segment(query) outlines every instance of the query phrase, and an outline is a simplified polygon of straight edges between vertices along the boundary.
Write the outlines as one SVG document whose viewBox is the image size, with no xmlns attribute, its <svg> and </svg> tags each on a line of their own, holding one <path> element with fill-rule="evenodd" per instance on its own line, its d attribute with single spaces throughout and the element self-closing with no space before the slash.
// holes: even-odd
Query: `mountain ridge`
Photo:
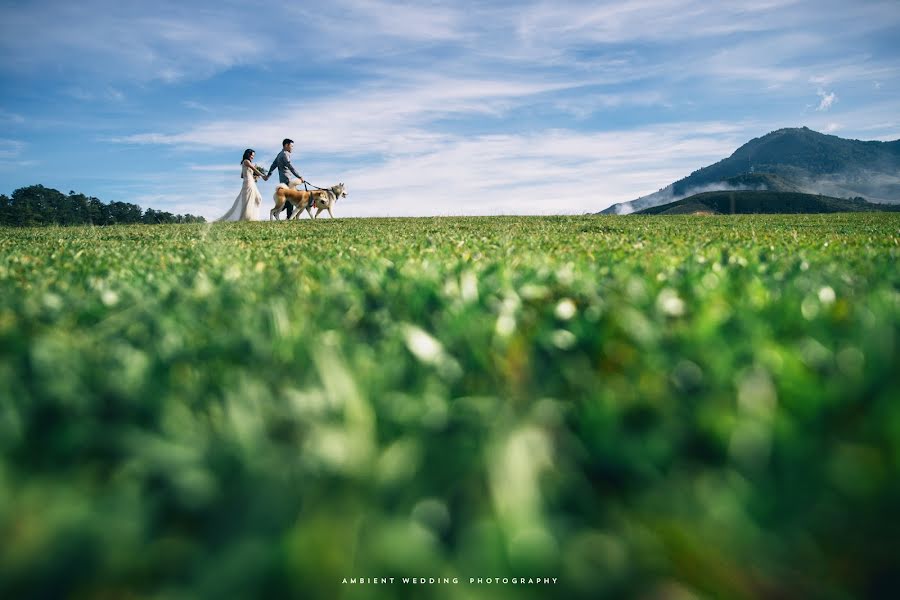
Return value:
<svg viewBox="0 0 900 600">
<path fill-rule="evenodd" d="M 723 214 L 810 214 L 844 212 L 900 212 L 900 205 L 886 205 L 870 203 L 861 198 L 840 198 L 794 192 L 742 191 L 715 191 L 699 193 L 674 202 L 641 210 L 632 214 L 645 215 Z"/>
<path fill-rule="evenodd" d="M 731 191 L 761 189 L 735 180 L 765 173 L 771 178 L 762 185 L 778 182 L 775 189 L 764 187 L 765 191 L 790 191 L 839 197 L 862 197 L 873 202 L 891 204 L 900 203 L 900 140 L 884 142 L 852 140 L 817 132 L 805 127 L 779 129 L 745 143 L 724 159 L 702 168 L 654 193 L 626 202 L 614 204 L 599 214 L 625 214 L 676 201 L 697 193 L 722 190 Z"/>
</svg>

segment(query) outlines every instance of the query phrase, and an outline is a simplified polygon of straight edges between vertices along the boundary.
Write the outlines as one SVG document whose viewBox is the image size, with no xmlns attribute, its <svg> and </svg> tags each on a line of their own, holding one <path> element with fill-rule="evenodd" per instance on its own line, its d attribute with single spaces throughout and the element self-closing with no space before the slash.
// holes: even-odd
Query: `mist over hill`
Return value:
<svg viewBox="0 0 900 600">
<path fill-rule="evenodd" d="M 699 193 L 677 201 L 641 210 L 631 214 L 666 215 L 699 214 L 814 214 L 844 212 L 900 212 L 900 204 L 877 204 L 868 202 L 861 198 L 844 198 L 785 191 L 716 191 Z"/>
<path fill-rule="evenodd" d="M 761 191 L 806 193 L 841 198 L 861 197 L 873 203 L 900 204 L 900 140 L 888 142 L 851 140 L 824 134 L 803 127 L 781 129 L 747 142 L 727 158 L 696 171 L 656 192 L 629 202 L 619 203 L 604 210 L 600 214 L 626 214 L 677 201 L 696 194 L 713 191 Z"/>
</svg>

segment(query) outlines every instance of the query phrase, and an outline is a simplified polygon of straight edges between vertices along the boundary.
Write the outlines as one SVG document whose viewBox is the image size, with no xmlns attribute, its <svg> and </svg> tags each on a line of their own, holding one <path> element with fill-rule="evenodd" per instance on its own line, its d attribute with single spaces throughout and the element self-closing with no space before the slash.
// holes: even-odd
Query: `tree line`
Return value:
<svg viewBox="0 0 900 600">
<path fill-rule="evenodd" d="M 175 215 L 171 213 L 152 209 L 142 210 L 140 206 L 123 202 L 111 202 L 107 204 L 96 198 L 71 191 L 66 195 L 57 190 L 38 185 L 33 185 L 15 190 L 10 196 L 0 195 L 0 225 L 12 226 L 69 225 L 103 225 L 122 224 L 195 223 L 206 222 L 203 217 L 189 215 Z"/>
</svg>

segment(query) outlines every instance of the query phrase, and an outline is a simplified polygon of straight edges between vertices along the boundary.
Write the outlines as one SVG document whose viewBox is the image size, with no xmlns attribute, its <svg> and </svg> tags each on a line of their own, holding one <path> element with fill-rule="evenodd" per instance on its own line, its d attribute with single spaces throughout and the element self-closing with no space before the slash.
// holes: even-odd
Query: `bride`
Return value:
<svg viewBox="0 0 900 600">
<path fill-rule="evenodd" d="M 255 181 L 260 177 L 267 181 L 268 176 L 258 171 L 252 163 L 256 152 L 252 149 L 245 149 L 241 162 L 242 168 L 241 175 L 243 182 L 240 192 L 228 212 L 216 221 L 255 221 L 259 220 L 259 208 L 262 198 Z"/>
</svg>

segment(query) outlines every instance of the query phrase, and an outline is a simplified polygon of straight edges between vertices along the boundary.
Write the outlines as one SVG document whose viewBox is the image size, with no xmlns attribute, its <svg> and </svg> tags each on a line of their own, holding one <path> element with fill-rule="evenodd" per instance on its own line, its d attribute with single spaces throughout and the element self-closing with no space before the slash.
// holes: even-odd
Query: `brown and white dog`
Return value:
<svg viewBox="0 0 900 600">
<path fill-rule="evenodd" d="M 317 209 L 315 215 L 310 215 L 316 218 L 325 209 L 331 218 L 334 218 L 332 208 L 339 198 L 347 197 L 347 193 L 343 182 L 339 184 L 332 186 L 326 190 L 317 190 L 325 193 L 313 195 L 312 199 L 312 203 Z"/>
<path fill-rule="evenodd" d="M 343 182 L 326 189 L 300 190 L 296 188 L 300 185 L 300 180 L 293 180 L 290 186 L 280 183 L 276 188 L 273 194 L 275 206 L 270 212 L 270 220 L 279 220 L 279 214 L 287 201 L 295 207 L 291 219 L 298 219 L 301 213 L 305 209 L 311 218 L 316 218 L 323 210 L 327 210 L 329 214 L 333 219 L 332 208 L 339 197 L 347 197 Z M 318 209 L 314 216 L 310 210 L 314 207 Z"/>
</svg>

